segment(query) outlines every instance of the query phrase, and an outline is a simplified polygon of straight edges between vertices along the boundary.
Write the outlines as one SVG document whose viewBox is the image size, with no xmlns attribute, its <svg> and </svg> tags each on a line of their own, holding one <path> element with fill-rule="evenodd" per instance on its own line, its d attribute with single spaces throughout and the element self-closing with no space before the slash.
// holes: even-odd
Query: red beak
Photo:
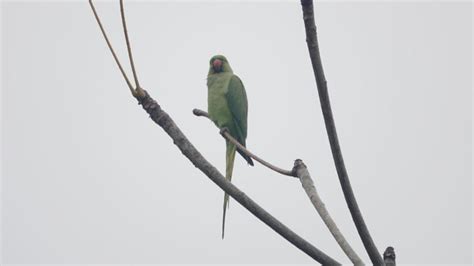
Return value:
<svg viewBox="0 0 474 266">
<path fill-rule="evenodd" d="M 219 72 L 221 70 L 222 66 L 222 61 L 218 59 L 215 59 L 213 62 L 213 67 L 216 72 Z"/>
</svg>

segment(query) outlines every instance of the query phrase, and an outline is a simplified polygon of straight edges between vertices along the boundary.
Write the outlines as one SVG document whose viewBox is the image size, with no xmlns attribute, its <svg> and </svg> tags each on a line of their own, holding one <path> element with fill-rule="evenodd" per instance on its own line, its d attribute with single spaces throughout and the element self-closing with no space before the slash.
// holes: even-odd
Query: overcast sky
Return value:
<svg viewBox="0 0 474 266">
<path fill-rule="evenodd" d="M 81 2 L 2 2 L 2 245 L 3 263 L 270 263 L 305 264 L 313 261 L 232 200 L 228 214 L 225 241 L 220 238 L 223 192 L 183 156 L 162 129 L 155 125 L 131 96 L 100 33 L 88 4 Z M 315 5 L 322 57 L 341 145 L 352 185 L 368 227 L 379 250 L 394 245 L 399 264 L 470 264 L 472 260 L 472 164 L 471 139 L 472 7 L 470 3 L 394 3 L 324 2 Z M 263 158 L 283 168 L 291 168 L 294 159 L 301 158 L 307 164 L 327 208 L 359 255 L 369 262 L 346 206 L 332 159 L 306 45 L 300 4 L 296 2 L 266 3 L 166 3 L 138 2 L 126 4 L 129 30 L 141 83 L 171 116 L 202 154 L 219 169 L 224 169 L 225 145 L 215 126 L 205 119 L 193 117 L 192 108 L 207 109 L 206 77 L 210 56 L 224 54 L 245 85 L 249 103 L 248 147 Z M 235 165 L 233 182 L 263 207 L 300 235 L 340 262 L 349 263 L 313 208 L 297 180 L 276 174 L 259 165 L 249 168 L 239 156 Z M 97 3 L 98 10 L 122 61 L 127 62 L 117 3 Z"/>
</svg>

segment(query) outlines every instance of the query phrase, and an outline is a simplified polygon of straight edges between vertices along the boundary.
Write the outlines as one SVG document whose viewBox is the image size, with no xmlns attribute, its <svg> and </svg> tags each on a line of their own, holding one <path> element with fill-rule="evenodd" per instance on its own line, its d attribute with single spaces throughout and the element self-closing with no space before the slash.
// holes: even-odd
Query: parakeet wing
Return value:
<svg viewBox="0 0 474 266">
<path fill-rule="evenodd" d="M 247 136 L 247 122 L 248 106 L 247 97 L 244 86 L 242 82 L 238 76 L 233 75 L 230 80 L 227 93 L 226 94 L 228 105 L 233 117 L 234 122 L 237 129 L 237 138 L 241 144 L 245 145 L 245 141 Z"/>
<path fill-rule="evenodd" d="M 238 76 L 233 75 L 229 82 L 228 90 L 226 94 L 227 101 L 229 109 L 232 115 L 232 119 L 234 123 L 234 127 L 236 132 L 231 132 L 234 137 L 244 146 L 246 146 L 247 128 L 247 123 L 248 105 L 246 92 L 242 82 Z M 246 160 L 248 164 L 253 166 L 253 160 L 239 149 L 236 151 Z"/>
</svg>

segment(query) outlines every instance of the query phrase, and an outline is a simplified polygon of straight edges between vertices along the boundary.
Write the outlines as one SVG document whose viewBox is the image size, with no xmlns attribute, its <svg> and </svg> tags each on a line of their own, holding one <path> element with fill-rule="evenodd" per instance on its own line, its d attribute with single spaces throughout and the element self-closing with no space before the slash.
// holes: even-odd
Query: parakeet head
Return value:
<svg viewBox="0 0 474 266">
<path fill-rule="evenodd" d="M 214 74 L 226 72 L 232 72 L 232 70 L 225 56 L 221 55 L 216 55 L 211 58 L 210 63 L 209 71 L 209 75 Z"/>
</svg>

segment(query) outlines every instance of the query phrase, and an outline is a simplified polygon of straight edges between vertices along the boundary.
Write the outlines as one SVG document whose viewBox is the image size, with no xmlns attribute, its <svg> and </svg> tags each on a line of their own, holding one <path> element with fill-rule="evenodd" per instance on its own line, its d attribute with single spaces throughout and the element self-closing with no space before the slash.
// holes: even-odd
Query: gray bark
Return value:
<svg viewBox="0 0 474 266">
<path fill-rule="evenodd" d="M 242 145 L 226 131 L 221 131 L 222 136 L 234 144 L 242 152 L 268 168 L 278 173 L 298 178 L 302 184 L 303 187 L 310 200 L 322 219 L 337 242 L 354 265 L 365 265 L 360 258 L 355 252 L 346 240 L 329 214 L 314 185 L 313 181 L 305 164 L 299 159 L 295 160 L 293 169 L 290 171 L 282 169 L 271 164 L 252 153 L 246 147 Z M 196 116 L 201 116 L 209 118 L 207 112 L 198 109 L 194 109 L 193 112 Z"/>
<path fill-rule="evenodd" d="M 322 111 L 334 161 L 340 182 L 345 198 L 347 204 L 358 232 L 366 250 L 371 260 L 374 265 L 384 265 L 384 262 L 368 230 L 358 205 L 348 177 L 339 143 L 332 111 L 328 92 L 327 83 L 325 78 L 320 55 L 315 22 L 314 17 L 313 0 L 301 0 L 303 12 L 303 16 L 306 34 L 306 39 L 314 74 L 316 80 L 319 97 Z"/>
<path fill-rule="evenodd" d="M 126 39 L 129 57 L 136 83 L 136 88 L 134 88 L 124 71 L 122 66 L 109 40 L 92 1 L 88 0 L 99 27 L 117 65 L 129 88 L 131 93 L 138 101 L 154 122 L 163 128 L 168 135 L 172 138 L 174 143 L 189 160 L 215 183 L 249 211 L 283 237 L 298 248 L 317 261 L 325 265 L 340 265 L 339 263 L 324 253 L 296 234 L 287 227 L 272 216 L 226 179 L 222 174 L 205 159 L 189 141 L 166 112 L 162 110 L 158 103 L 150 97 L 148 93 L 139 86 L 137 77 L 133 62 L 132 54 L 126 26 L 123 3 L 123 0 L 120 1 L 122 23 Z"/>
<path fill-rule="evenodd" d="M 344 252 L 349 258 L 354 265 L 364 265 L 363 261 L 360 258 L 348 243 L 343 235 L 330 215 L 319 195 L 314 185 L 314 183 L 306 166 L 300 159 L 295 161 L 294 170 L 311 202 L 324 222 L 335 239 L 341 248 Z"/>
<path fill-rule="evenodd" d="M 198 168 L 210 178 L 215 183 L 233 198 L 271 228 L 290 242 L 317 261 L 325 265 L 339 265 L 339 263 L 319 250 L 297 235 L 267 212 L 226 179 L 201 155 L 189 141 L 166 112 L 162 110 L 158 103 L 150 97 L 148 93 L 140 87 L 134 65 L 124 14 L 123 0 L 120 1 L 122 21 L 128 52 L 130 62 L 134 76 L 136 87 L 135 89 L 126 75 L 101 23 L 100 19 L 91 0 L 88 0 L 101 31 L 110 50 L 132 94 L 143 107 L 150 116 L 152 120 L 164 129 L 184 155 Z M 319 57 L 319 52 L 317 48 L 316 32 L 314 22 L 314 17 L 306 15 L 310 6 L 310 15 L 312 15 L 312 1 L 302 1 L 306 32 L 308 36 L 308 29 L 311 29 L 311 25 L 307 26 L 307 18 L 312 19 L 317 56 Z M 294 171 L 288 171 L 277 168 L 267 163 L 267 167 L 278 170 L 285 175 L 295 176 Z M 301 178 L 303 186 L 308 188 L 315 187 L 307 179 Z M 312 48 L 308 40 L 308 47 L 312 55 Z M 314 188 L 314 193 L 307 194 L 312 199 L 311 194 L 317 193 Z M 313 57 L 311 57 L 315 72 Z M 309 174 L 306 169 L 307 177 Z M 306 2 L 311 3 L 308 6 Z M 332 224 L 335 225 L 331 218 Z"/>
<path fill-rule="evenodd" d="M 216 184 L 249 211 L 283 237 L 315 260 L 324 265 L 341 265 L 336 261 L 296 234 L 266 211 L 243 192 L 230 182 L 213 166 L 205 159 L 186 137 L 166 112 L 162 110 L 158 103 L 153 99 L 149 95 L 144 89 L 142 93 L 136 97 L 139 102 L 154 122 L 164 129 L 166 133 L 170 136 L 174 143 L 180 150 L 190 161 Z"/>
<path fill-rule="evenodd" d="M 389 246 L 390 247 L 387 247 L 383 255 L 384 261 L 386 266 L 396 266 L 396 257 L 395 252 L 393 247 Z"/>
</svg>

